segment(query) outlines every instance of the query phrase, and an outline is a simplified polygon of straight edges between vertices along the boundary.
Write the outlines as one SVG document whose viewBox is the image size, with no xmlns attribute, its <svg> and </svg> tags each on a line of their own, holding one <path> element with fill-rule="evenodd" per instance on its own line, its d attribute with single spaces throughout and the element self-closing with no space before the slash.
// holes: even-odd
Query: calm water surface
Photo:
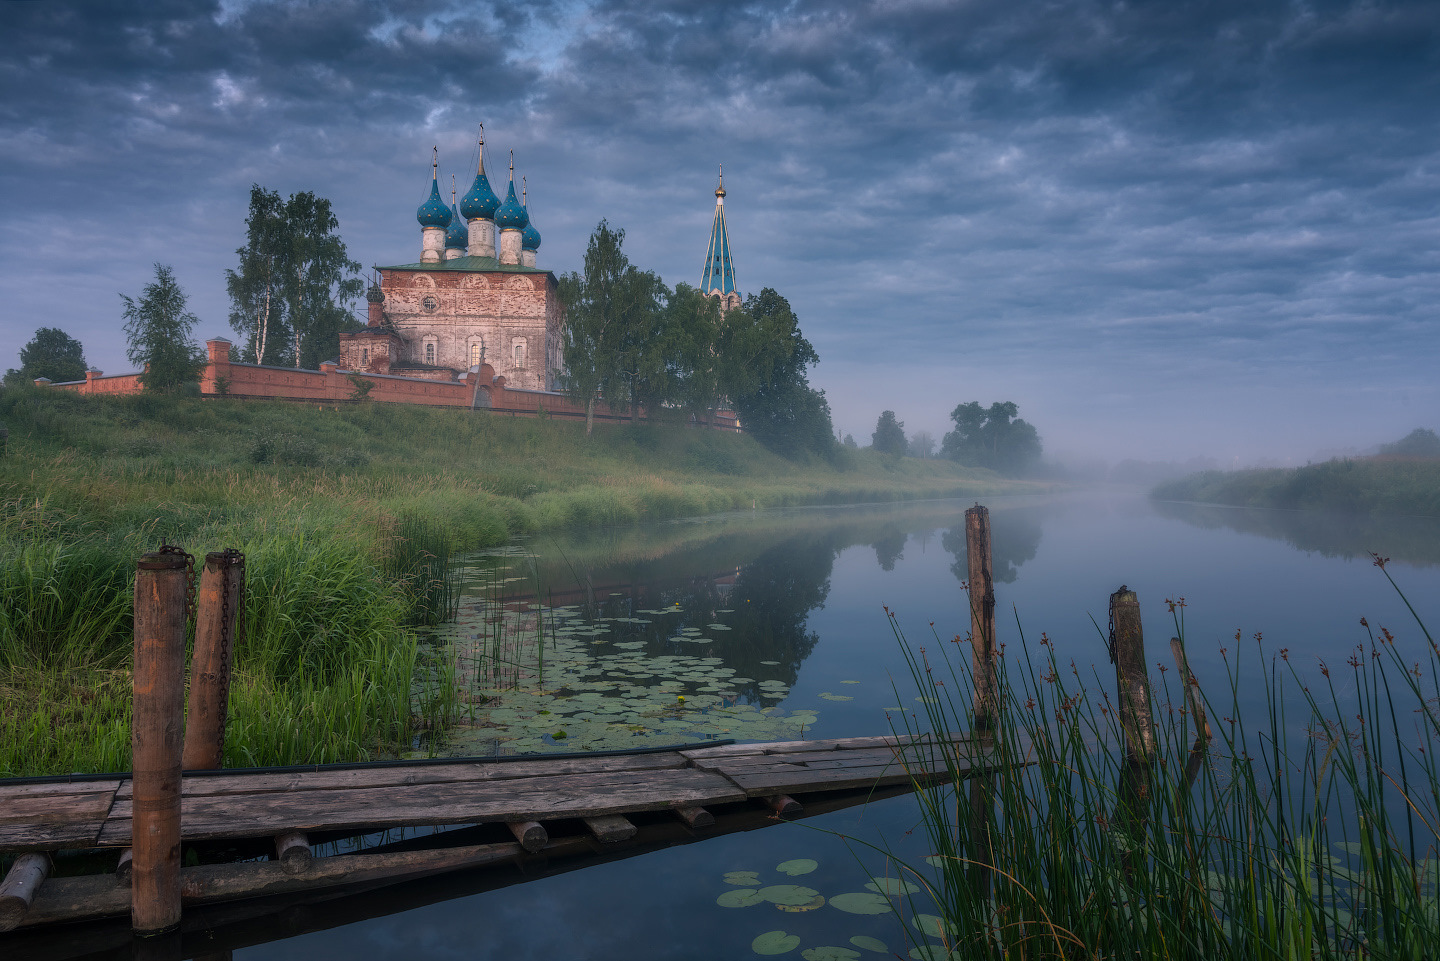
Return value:
<svg viewBox="0 0 1440 961">
<path fill-rule="evenodd" d="M 758 512 L 570 539 L 542 539 L 475 561 L 475 581 L 458 624 L 436 636 L 458 665 L 473 718 L 444 749 L 454 753 L 573 750 L 675 743 L 713 737 L 830 737 L 889 733 L 889 711 L 913 708 L 915 695 L 883 608 L 913 642 L 934 645 L 968 630 L 962 502 L 932 502 L 902 506 Z M 1366 551 L 1392 557 L 1390 570 L 1430 626 L 1440 625 L 1440 528 L 1433 520 L 1364 521 L 1347 518 L 1150 503 L 1140 495 L 1084 494 L 1045 499 L 991 499 L 1001 643 L 1048 634 L 1062 657 L 1113 689 L 1113 674 L 1094 622 L 1106 622 L 1108 595 L 1123 583 L 1139 593 L 1151 661 L 1169 664 L 1167 598 L 1186 598 L 1185 631 L 1193 668 L 1211 698 L 1229 690 L 1222 647 L 1248 677 L 1282 647 L 1309 674 L 1319 658 L 1338 666 L 1366 636 L 1358 619 L 1389 627 L 1405 643 L 1416 643 L 1419 630 Z M 918 862 L 927 853 L 910 798 L 900 797 L 843 812 L 681 846 L 235 951 L 236 958 L 554 959 L 751 958 L 754 937 L 777 929 L 800 936 L 799 952 L 827 945 L 855 949 L 851 937 L 873 938 L 903 957 L 908 949 L 891 915 L 852 915 L 831 908 L 781 912 L 768 903 L 742 908 L 718 907 L 727 872 L 756 872 L 759 884 L 801 883 L 827 896 L 862 891 L 872 872 L 884 874 L 884 859 L 839 837 L 850 835 Z M 512 632 L 547 630 L 549 695 L 487 694 L 482 651 L 492 651 L 499 607 L 510 611 L 499 626 Z M 799 878 L 775 870 L 789 859 L 814 859 L 819 867 Z M 500 585 L 483 574 L 499 569 L 515 579 Z M 1263 633 L 1264 658 L 1252 638 Z"/>
</svg>

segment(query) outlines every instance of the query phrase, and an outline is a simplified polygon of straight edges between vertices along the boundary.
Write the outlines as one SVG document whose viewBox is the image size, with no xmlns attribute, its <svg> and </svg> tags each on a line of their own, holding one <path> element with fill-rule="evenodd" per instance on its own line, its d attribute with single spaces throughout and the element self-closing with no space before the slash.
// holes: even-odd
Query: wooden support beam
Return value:
<svg viewBox="0 0 1440 961">
<path fill-rule="evenodd" d="M 46 854 L 28 853 L 18 857 L 0 884 L 0 932 L 10 931 L 18 927 L 28 911 L 41 885 L 49 874 L 51 866 L 50 858 Z"/>
<path fill-rule="evenodd" d="M 627 840 L 635 835 L 639 829 L 627 818 L 618 814 L 583 818 L 584 822 L 593 835 L 602 842 L 610 843 Z"/>
<path fill-rule="evenodd" d="M 524 850 L 530 853 L 535 853 L 543 849 L 548 842 L 548 833 L 544 826 L 538 822 L 531 821 L 523 822 L 507 822 L 507 826 Z"/>
<path fill-rule="evenodd" d="M 237 619 L 244 602 L 243 591 L 244 559 L 237 551 L 207 553 L 202 574 L 197 607 L 195 640 L 190 673 L 189 706 L 183 750 L 184 770 L 208 770 L 222 768 Z"/>
<path fill-rule="evenodd" d="M 686 806 L 673 809 L 676 816 L 694 830 L 711 827 L 715 824 L 715 816 L 703 807 Z"/>
<path fill-rule="evenodd" d="M 177 927 L 181 917 L 180 872 L 181 755 L 184 696 L 184 656 L 187 619 L 188 557 L 180 553 L 160 552 L 143 555 L 137 565 L 134 593 L 134 641 L 132 745 L 133 765 L 133 878 L 132 929 L 145 937 Z"/>
<path fill-rule="evenodd" d="M 792 797 L 782 794 L 765 797 L 764 802 L 773 812 L 782 817 L 795 816 L 803 812 L 803 805 Z"/>
<path fill-rule="evenodd" d="M 313 855 L 306 833 L 295 831 L 280 834 L 275 838 L 276 860 L 280 862 L 285 872 L 291 875 L 301 874 L 310 867 Z"/>
<path fill-rule="evenodd" d="M 129 887 L 133 881 L 133 848 L 126 848 L 121 852 L 115 873 L 116 881 L 120 886 Z"/>
</svg>

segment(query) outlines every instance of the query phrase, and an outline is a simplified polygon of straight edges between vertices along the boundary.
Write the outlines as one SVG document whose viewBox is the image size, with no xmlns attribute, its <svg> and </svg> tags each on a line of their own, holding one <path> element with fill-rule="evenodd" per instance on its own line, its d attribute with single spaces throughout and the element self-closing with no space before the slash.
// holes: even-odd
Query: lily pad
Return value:
<svg viewBox="0 0 1440 961">
<path fill-rule="evenodd" d="M 739 888 L 723 892 L 717 899 L 717 904 L 722 907 L 732 908 L 739 907 L 747 907 L 764 901 L 757 890 L 752 888 Z"/>
<path fill-rule="evenodd" d="M 778 955 L 787 953 L 794 950 L 800 943 L 800 936 L 788 934 L 780 929 L 759 935 L 752 942 L 752 950 L 756 953 L 762 955 Z"/>
<path fill-rule="evenodd" d="M 943 869 L 955 859 L 936 855 L 932 855 L 924 858 L 927 864 L 933 867 Z"/>
<path fill-rule="evenodd" d="M 819 863 L 812 859 L 793 859 L 780 863 L 775 870 L 790 876 L 797 876 L 810 873 L 817 869 Z"/>
<path fill-rule="evenodd" d="M 806 961 L 853 961 L 861 957 L 860 953 L 848 948 L 829 946 L 820 946 L 802 951 L 801 956 Z"/>
<path fill-rule="evenodd" d="M 884 942 L 872 937 L 861 935 L 850 937 L 850 943 L 862 949 L 878 953 L 888 953 L 888 949 Z"/>
<path fill-rule="evenodd" d="M 953 934 L 953 928 L 940 917 L 929 914 L 916 914 L 912 920 L 912 924 L 923 933 L 935 938 L 944 938 L 948 932 Z"/>
<path fill-rule="evenodd" d="M 837 695 L 830 692 L 823 692 L 817 695 L 821 698 L 832 701 L 849 701 L 853 700 L 853 696 Z"/>
<path fill-rule="evenodd" d="M 815 890 L 804 886 L 788 885 L 773 885 L 760 889 L 758 893 L 760 897 L 775 904 L 792 906 L 803 905 L 813 900 L 819 893 Z"/>
<path fill-rule="evenodd" d="M 918 961 L 952 961 L 960 956 L 942 945 L 926 945 L 911 949 L 909 957 Z"/>
<path fill-rule="evenodd" d="M 830 900 L 830 905 L 844 912 L 862 915 L 875 915 L 888 913 L 892 912 L 892 905 L 889 899 L 877 893 L 869 892 L 852 892 L 834 896 Z"/>
<path fill-rule="evenodd" d="M 902 879 L 890 878 L 875 878 L 865 886 L 870 890 L 879 893 L 893 896 L 916 893 L 923 889 L 919 886 Z"/>
</svg>

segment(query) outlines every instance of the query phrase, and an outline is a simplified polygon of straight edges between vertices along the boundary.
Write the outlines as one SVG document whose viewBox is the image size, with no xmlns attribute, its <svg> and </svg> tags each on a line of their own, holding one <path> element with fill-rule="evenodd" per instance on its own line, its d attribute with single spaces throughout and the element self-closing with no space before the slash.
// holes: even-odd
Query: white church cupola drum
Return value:
<svg viewBox="0 0 1440 961">
<path fill-rule="evenodd" d="M 429 198 L 417 209 L 417 219 L 422 228 L 422 263 L 438 263 L 443 261 L 446 242 L 446 232 L 451 222 L 452 215 L 449 207 L 443 203 L 438 187 L 438 148 L 434 148 L 434 157 L 432 161 L 432 187 Z"/>
<path fill-rule="evenodd" d="M 468 255 L 474 257 L 485 257 L 494 258 L 496 254 L 495 231 L 495 216 L 501 202 L 491 187 L 484 170 L 484 144 L 482 123 L 478 142 L 479 158 L 477 165 L 477 175 L 469 191 L 461 198 L 460 213 L 466 218 L 468 226 Z"/>
<path fill-rule="evenodd" d="M 527 223 L 522 233 L 521 264 L 528 267 L 535 267 L 537 260 L 537 252 L 541 242 L 541 236 L 529 218 L 528 203 L 528 186 L 522 176 L 522 207 L 525 211 Z"/>
<path fill-rule="evenodd" d="M 718 185 L 715 190 L 716 204 L 708 252 L 700 288 L 705 295 L 719 297 L 722 310 L 739 307 L 740 297 L 736 287 L 724 210 L 726 191 L 723 185 L 723 170 L 722 166 Z"/>
<path fill-rule="evenodd" d="M 510 177 L 507 196 L 497 211 L 495 222 L 500 231 L 500 255 L 499 260 L 501 264 L 520 265 L 524 229 L 528 224 L 528 215 L 516 196 L 513 180 L 513 150 L 510 162 Z"/>
</svg>

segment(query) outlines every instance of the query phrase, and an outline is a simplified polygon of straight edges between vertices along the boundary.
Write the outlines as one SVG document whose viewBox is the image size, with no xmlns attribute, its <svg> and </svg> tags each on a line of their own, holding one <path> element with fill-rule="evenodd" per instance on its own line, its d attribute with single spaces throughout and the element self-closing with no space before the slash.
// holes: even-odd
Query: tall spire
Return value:
<svg viewBox="0 0 1440 961">
<path fill-rule="evenodd" d="M 734 270 L 724 212 L 724 200 L 726 193 L 723 183 L 723 165 L 720 171 L 720 178 L 715 192 L 716 204 L 708 252 L 700 289 L 702 293 L 721 297 L 723 302 L 738 301 L 739 297 L 736 290 Z"/>
</svg>

